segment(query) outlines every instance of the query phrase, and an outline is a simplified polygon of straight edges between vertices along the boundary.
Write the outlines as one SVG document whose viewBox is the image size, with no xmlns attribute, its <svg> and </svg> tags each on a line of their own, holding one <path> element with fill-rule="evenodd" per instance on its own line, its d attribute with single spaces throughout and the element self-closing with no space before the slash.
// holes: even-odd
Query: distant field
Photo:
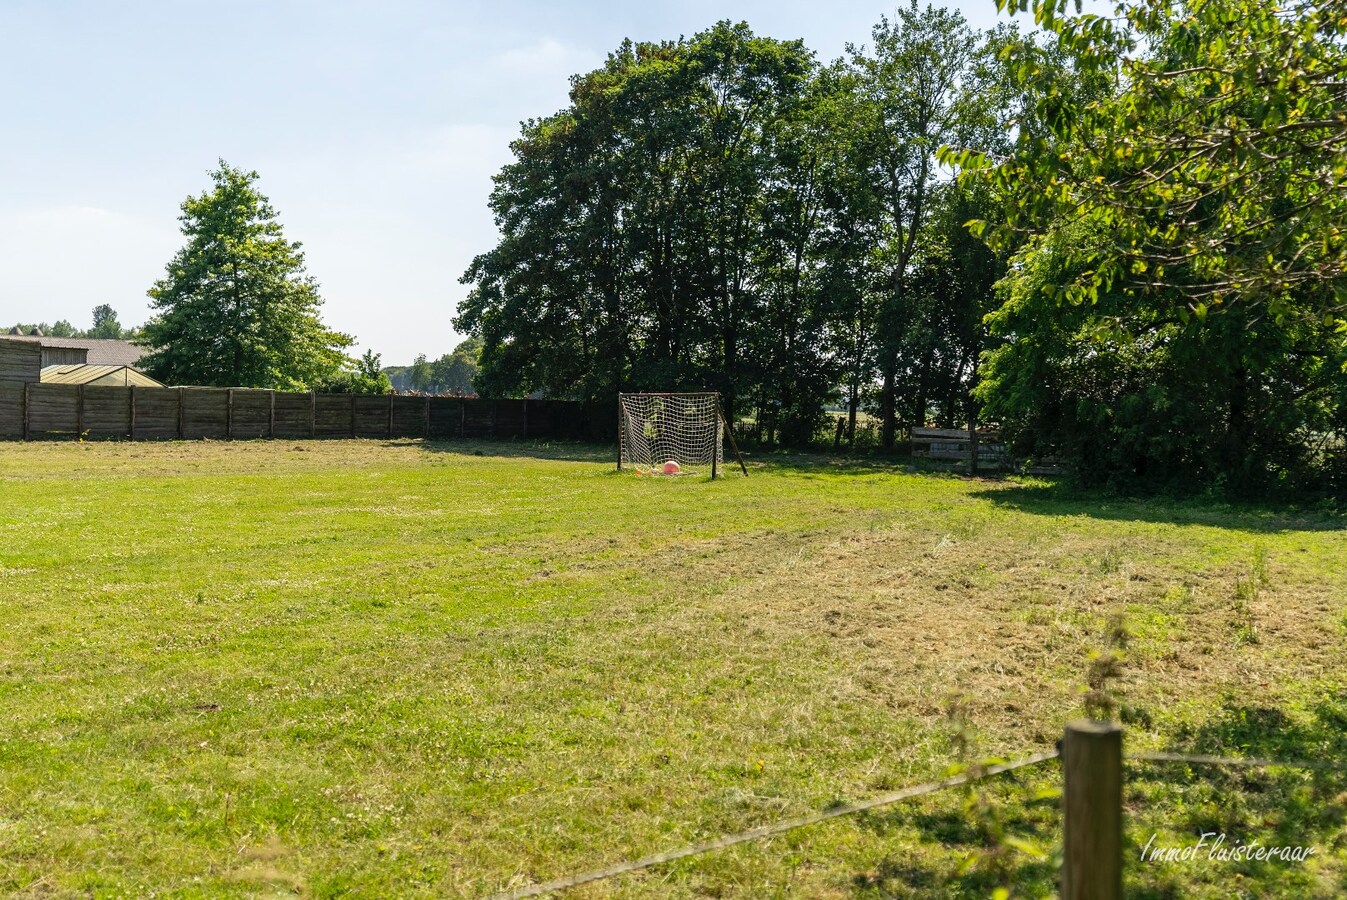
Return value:
<svg viewBox="0 0 1347 900">
<path fill-rule="evenodd" d="M 1326 515 L 1168 503 L 1077 499 L 1044 482 L 965 479 L 878 465 L 825 466 L 822 459 L 775 457 L 747 479 L 651 479 L 615 473 L 607 454 L 555 447 L 321 440 L 312 443 L 0 444 L 0 895 L 473 896 L 596 867 L 944 775 L 959 758 L 1013 757 L 1051 747 L 1066 720 L 1079 715 L 1089 652 L 1105 646 L 1110 616 L 1121 613 L 1131 634 L 1120 694 L 1131 748 L 1334 759 L 1347 757 L 1347 531 Z M 1002 883 L 1029 897 L 1052 891 L 1058 769 L 1050 763 L 1021 778 L 822 825 L 579 890 L 578 897 L 986 897 Z M 1347 779 L 1279 770 L 1233 773 L 1132 766 L 1127 794 L 1130 839 L 1137 849 L 1156 831 L 1171 844 L 1213 826 L 1245 840 L 1316 845 L 1309 863 L 1128 863 L 1136 896 L 1332 896 L 1347 893 Z"/>
</svg>

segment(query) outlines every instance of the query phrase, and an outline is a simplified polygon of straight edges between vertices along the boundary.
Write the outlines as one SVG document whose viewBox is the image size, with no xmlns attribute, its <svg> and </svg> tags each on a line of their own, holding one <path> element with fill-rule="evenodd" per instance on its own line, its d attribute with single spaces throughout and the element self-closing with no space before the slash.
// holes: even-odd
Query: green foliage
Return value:
<svg viewBox="0 0 1347 900">
<path fill-rule="evenodd" d="M 346 365 L 325 379 L 314 384 L 313 389 L 325 393 L 386 394 L 393 392 L 393 385 L 388 374 L 382 367 L 380 355 L 368 349 L 361 357 Z"/>
<path fill-rule="evenodd" d="M 329 330 L 319 319 L 320 298 L 316 281 L 306 273 L 300 243 L 288 241 L 268 199 L 256 190 L 257 173 L 236 169 L 223 161 L 211 175 L 213 189 L 184 201 L 180 218 L 186 243 L 167 266 L 167 273 L 148 291 L 157 313 L 144 327 L 143 342 L 153 351 L 144 359 L 145 370 L 165 383 L 297 389 L 344 380 L 346 372 L 363 378 L 343 352 L 353 341 L 352 337 Z"/>
<path fill-rule="evenodd" d="M 119 322 L 116 311 L 109 305 L 102 304 L 94 308 L 92 316 L 92 326 L 86 333 L 88 338 L 122 339 L 128 334 Z"/>
<path fill-rule="evenodd" d="M 482 341 L 478 338 L 470 337 L 459 343 L 452 352 L 430 362 L 424 354 L 419 355 L 411 366 L 401 367 L 388 367 L 386 370 L 396 390 L 422 393 L 467 396 L 476 394 L 474 383 L 478 376 Z"/>
<path fill-rule="evenodd" d="M 680 42 L 623 44 L 600 70 L 575 78 L 568 109 L 525 125 L 490 199 L 503 239 L 475 260 L 462 279 L 472 286 L 455 326 L 483 339 L 479 391 L 493 396 L 534 392 L 607 401 L 619 390 L 719 389 L 731 416 L 755 415 L 767 438 L 798 445 L 813 440 L 841 386 L 848 408 L 848 436 L 854 446 L 857 414 L 870 401 L 880 407 L 889 446 L 896 420 L 925 422 L 928 406 L 964 412 L 981 342 L 980 316 L 991 281 L 969 267 L 998 264 L 986 248 L 973 248 L 959 215 L 987 214 L 990 195 L 940 188 L 935 153 L 944 140 L 987 149 L 1001 142 L 996 104 L 1008 83 L 994 51 L 1006 37 L 978 35 L 957 14 L 912 4 L 874 29 L 874 50 L 850 50 L 847 58 L 822 67 L 800 43 L 770 40 L 727 22 Z"/>
<path fill-rule="evenodd" d="M 47 336 L 101 339 L 112 339 L 133 340 L 139 337 L 138 329 L 121 327 L 116 311 L 109 305 L 101 304 L 93 308 L 92 319 L 92 327 L 86 330 L 77 329 L 68 320 L 58 320 L 55 324 L 39 323 L 17 323 L 16 326 L 22 334 L 27 335 L 36 330 Z"/>
<path fill-rule="evenodd" d="M 1118 5 L 1116 19 L 1064 14 L 1061 3 L 1034 3 L 1035 16 L 1056 34 L 1055 56 L 1025 43 L 1009 45 L 1005 55 L 1030 101 L 1012 156 L 995 166 L 976 154 L 946 154 L 1013 201 L 1001 224 L 978 223 L 995 247 L 1023 244 L 992 325 L 1009 344 L 991 352 L 980 394 L 990 413 L 1003 418 L 1024 452 L 1062 454 L 1086 480 L 1124 485 L 1181 484 L 1249 492 L 1330 490 L 1341 455 L 1333 450 L 1347 430 L 1347 248 L 1340 225 L 1347 214 L 1347 120 L 1343 117 L 1346 23 L 1339 3 L 1309 2 L 1282 9 L 1249 0 L 1202 0 L 1184 5 L 1149 0 Z"/>
</svg>

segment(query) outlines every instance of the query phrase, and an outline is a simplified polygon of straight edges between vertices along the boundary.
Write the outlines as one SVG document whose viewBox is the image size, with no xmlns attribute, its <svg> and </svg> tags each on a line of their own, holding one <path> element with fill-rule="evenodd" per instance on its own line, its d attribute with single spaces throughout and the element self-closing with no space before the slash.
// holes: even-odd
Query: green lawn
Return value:
<svg viewBox="0 0 1347 900">
<path fill-rule="evenodd" d="M 755 467 L 752 477 L 655 479 L 615 473 L 607 455 L 560 447 L 331 441 L 302 443 L 0 444 L 0 894 L 30 896 L 476 895 L 581 871 L 943 775 L 960 759 L 1007 758 L 1049 748 L 1080 707 L 1090 652 L 1106 646 L 1110 618 L 1121 613 L 1130 633 L 1118 696 L 1131 748 L 1323 758 L 1347 757 L 1347 531 L 1331 516 L 1175 503 L 1080 499 L 1042 481 L 984 480 L 788 457 Z M 1052 891 L 1059 770 L 1050 762 L 1024 776 L 799 831 L 578 890 L 576 897 L 988 896 L 998 884 L 1030 896 Z M 1136 896 L 1333 896 L 1347 892 L 1346 779 L 1280 769 L 1237 773 L 1134 765 L 1127 772 L 1128 839 L 1137 851 L 1154 832 L 1173 845 L 1214 826 L 1234 839 L 1316 845 L 1308 863 L 1128 863 L 1128 881 Z"/>
</svg>

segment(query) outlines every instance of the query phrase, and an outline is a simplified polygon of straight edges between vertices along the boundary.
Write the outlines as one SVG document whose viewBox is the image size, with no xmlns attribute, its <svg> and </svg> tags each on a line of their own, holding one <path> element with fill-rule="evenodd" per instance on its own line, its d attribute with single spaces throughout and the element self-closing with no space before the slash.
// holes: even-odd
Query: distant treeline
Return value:
<svg viewBox="0 0 1347 900">
<path fill-rule="evenodd" d="M 45 322 L 31 323 L 16 323 L 12 327 L 17 328 L 21 334 L 27 335 L 38 332 L 46 336 L 55 337 L 134 340 L 140 336 L 140 330 L 136 328 L 125 328 L 119 322 L 117 313 L 110 305 L 102 304 L 95 307 L 92 312 L 92 326 L 88 329 L 79 329 L 67 320 L 62 319 L 50 324 Z"/>
</svg>

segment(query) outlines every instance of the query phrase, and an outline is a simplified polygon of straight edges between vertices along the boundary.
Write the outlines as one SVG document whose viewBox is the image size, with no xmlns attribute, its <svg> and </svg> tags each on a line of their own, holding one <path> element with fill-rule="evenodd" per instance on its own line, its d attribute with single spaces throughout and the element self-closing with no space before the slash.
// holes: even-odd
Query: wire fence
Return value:
<svg viewBox="0 0 1347 900">
<path fill-rule="evenodd" d="M 1121 897 L 1121 765 L 1123 761 L 1251 768 L 1277 767 L 1325 771 L 1345 771 L 1347 766 L 1338 760 L 1284 760 L 1161 752 L 1121 753 L 1121 728 L 1107 723 L 1090 722 L 1069 724 L 1064 740 L 1054 749 L 1008 762 L 973 767 L 961 774 L 912 786 L 853 803 L 836 805 L 815 813 L 791 818 L 601 868 L 544 882 L 509 889 L 490 895 L 489 900 L 516 900 L 561 892 L 584 885 L 767 838 L 834 819 L 906 801 L 1063 758 L 1063 747 L 1078 747 L 1067 755 L 1085 765 L 1066 763 L 1064 800 L 1069 820 L 1074 799 L 1077 821 L 1065 833 L 1064 869 L 1071 869 L 1073 854 L 1077 859 L 1076 869 L 1090 880 L 1072 886 L 1069 870 L 1063 879 L 1063 899 Z M 1119 752 L 1111 755 L 1110 746 Z"/>
</svg>

